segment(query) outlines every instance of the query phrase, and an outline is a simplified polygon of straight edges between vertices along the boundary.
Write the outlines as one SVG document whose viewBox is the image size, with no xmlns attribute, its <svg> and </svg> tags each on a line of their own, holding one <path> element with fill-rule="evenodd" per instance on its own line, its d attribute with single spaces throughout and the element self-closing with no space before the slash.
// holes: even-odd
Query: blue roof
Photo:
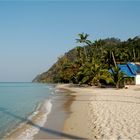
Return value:
<svg viewBox="0 0 140 140">
<path fill-rule="evenodd" d="M 136 64 L 137 68 L 137 73 L 140 73 L 140 64 Z"/>
<path fill-rule="evenodd" d="M 136 76 L 136 72 L 133 66 L 125 64 L 120 64 L 117 66 L 121 69 L 119 70 L 125 74 L 125 77 L 135 77 Z"/>
<path fill-rule="evenodd" d="M 124 64 L 120 64 L 117 66 L 121 69 L 119 70 L 125 74 L 124 78 L 125 77 L 135 77 L 137 73 L 139 70 L 139 68 L 136 64 L 132 63 L 128 62 L 130 63 Z M 113 69 L 110 69 L 109 72 L 113 73 Z"/>
<path fill-rule="evenodd" d="M 131 71 L 132 73 L 136 75 L 137 74 L 138 66 L 137 68 L 136 64 L 132 63 L 128 62 L 130 63 L 127 63 L 127 65 Z"/>
</svg>

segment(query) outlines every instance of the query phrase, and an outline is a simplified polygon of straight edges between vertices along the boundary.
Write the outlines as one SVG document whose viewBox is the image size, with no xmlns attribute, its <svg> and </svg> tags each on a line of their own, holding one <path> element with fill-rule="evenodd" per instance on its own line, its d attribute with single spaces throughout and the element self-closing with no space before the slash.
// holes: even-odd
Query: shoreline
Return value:
<svg viewBox="0 0 140 140">
<path fill-rule="evenodd" d="M 70 106 L 72 103 L 75 97 L 76 96 L 71 96 L 71 91 L 67 89 L 61 88 L 57 87 L 59 88 L 55 88 L 55 91 L 52 97 L 51 98 L 46 100 L 38 105 L 29 118 L 25 119 L 21 117 L 18 118 L 25 121 L 24 122 L 19 124 L 19 125 L 4 137 L 5 140 L 11 140 L 16 139 L 14 140 L 25 139 L 35 140 L 42 139 L 55 139 L 62 138 L 62 139 L 67 137 L 74 138 L 78 138 L 73 136 L 65 133 L 63 133 L 63 130 L 64 122 L 71 112 L 70 110 Z M 46 111 L 47 109 L 48 113 L 46 115 Z"/>
<path fill-rule="evenodd" d="M 45 98 L 41 101 L 38 102 L 33 109 L 32 112 L 28 113 L 28 115 L 27 117 L 23 117 L 7 111 L 6 113 L 11 115 L 11 116 L 16 118 L 21 121 L 21 122 L 16 125 L 13 129 L 6 133 L 3 137 L 3 139 L 7 140 L 11 140 L 15 139 L 16 140 L 23 139 L 27 139 L 32 140 L 35 134 L 37 134 L 40 129 L 42 128 L 46 121 L 49 114 L 50 114 L 52 107 L 52 99 L 54 91 L 53 89 L 54 85 L 51 86 L 53 87 L 48 87 L 48 88 L 50 91 L 50 93 L 47 98 Z"/>
<path fill-rule="evenodd" d="M 74 136 L 67 133 L 64 133 L 63 130 L 65 120 L 68 118 L 71 113 L 70 107 L 72 103 L 75 99 L 75 96 L 70 94 L 72 93 L 72 91 L 68 89 L 64 88 L 61 88 L 61 85 L 57 85 L 55 89 L 56 89 L 56 92 L 53 98 L 52 103 L 53 104 L 51 113 L 49 114 L 46 122 L 43 127 L 46 130 L 44 131 L 40 130 L 35 136 L 34 134 L 34 140 L 43 139 L 48 140 L 53 139 L 57 139 L 74 138 L 80 138 L 75 136 Z"/>
<path fill-rule="evenodd" d="M 57 93 L 55 93 L 51 101 L 53 105 L 50 114 L 48 115 L 44 125 L 41 126 L 39 132 L 33 136 L 33 140 L 46 139 L 44 140 L 57 139 L 97 139 L 106 140 L 106 139 L 110 140 L 115 139 L 115 140 L 120 139 L 140 139 L 140 86 L 129 86 L 128 89 L 121 89 L 109 88 L 87 87 L 79 87 L 75 85 L 67 84 L 58 84 L 55 89 Z"/>
<path fill-rule="evenodd" d="M 21 120 L 24 121 L 20 123 L 16 128 L 9 132 L 11 133 L 7 133 L 6 137 L 5 135 L 4 138 L 6 140 L 11 140 L 16 139 L 14 140 L 18 139 L 16 140 L 23 139 L 27 139 L 32 140 L 35 134 L 38 133 L 39 129 L 43 126 L 46 121 L 46 119 L 51 111 L 51 105 L 52 107 L 51 100 L 52 99 L 47 99 L 41 103 L 39 103 L 35 110 L 32 113 L 28 118 L 23 118 L 19 116 L 14 116 Z"/>
</svg>

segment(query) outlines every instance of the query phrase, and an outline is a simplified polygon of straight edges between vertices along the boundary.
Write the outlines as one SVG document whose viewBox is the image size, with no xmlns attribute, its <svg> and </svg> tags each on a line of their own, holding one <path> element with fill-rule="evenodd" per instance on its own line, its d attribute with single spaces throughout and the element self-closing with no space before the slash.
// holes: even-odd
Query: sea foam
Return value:
<svg viewBox="0 0 140 140">
<path fill-rule="evenodd" d="M 4 139 L 8 138 L 13 139 L 28 139 L 32 139 L 35 133 L 36 134 L 39 130 L 42 126 L 43 126 L 47 119 L 47 115 L 50 113 L 52 106 L 51 100 L 54 95 L 55 91 L 54 85 L 49 84 L 29 83 L 0 83 L 0 139 Z"/>
<path fill-rule="evenodd" d="M 33 114 L 28 117 L 30 118 L 28 118 L 26 123 L 20 125 L 15 131 L 16 132 L 12 132 L 12 134 L 9 134 L 11 135 L 6 138 L 10 139 L 8 138 L 14 138 L 16 140 L 22 139 L 23 140 L 32 140 L 34 135 L 38 133 L 41 128 L 43 128 L 44 124 L 46 123 L 48 114 L 51 112 L 52 105 L 51 100 L 52 99 L 47 99 L 49 100 L 43 101 L 45 102 L 41 104 L 43 105 L 38 105 L 37 109 Z M 18 136 L 17 134 L 18 132 Z"/>
</svg>

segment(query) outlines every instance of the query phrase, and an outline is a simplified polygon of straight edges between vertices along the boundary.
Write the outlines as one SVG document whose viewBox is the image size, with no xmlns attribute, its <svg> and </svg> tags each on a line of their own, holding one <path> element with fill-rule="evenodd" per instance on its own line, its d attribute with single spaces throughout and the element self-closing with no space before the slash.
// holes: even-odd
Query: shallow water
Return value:
<svg viewBox="0 0 140 140">
<path fill-rule="evenodd" d="M 54 92 L 54 88 L 53 85 L 42 84 L 32 83 L 0 83 L 0 138 L 1 138 L 11 131 L 11 130 L 16 128 L 19 124 L 24 122 L 30 116 L 35 112 L 37 107 L 39 104 L 40 103 L 51 97 L 53 92 Z"/>
</svg>

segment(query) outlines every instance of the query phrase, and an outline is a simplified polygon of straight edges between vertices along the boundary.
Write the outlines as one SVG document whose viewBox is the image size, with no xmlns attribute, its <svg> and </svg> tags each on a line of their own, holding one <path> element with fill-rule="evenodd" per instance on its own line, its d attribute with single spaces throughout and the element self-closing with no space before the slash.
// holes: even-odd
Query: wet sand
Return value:
<svg viewBox="0 0 140 140">
<path fill-rule="evenodd" d="M 44 128 L 43 130 L 41 129 L 38 134 L 37 133 L 34 137 L 35 140 L 46 139 L 44 140 L 57 139 L 55 140 L 62 139 L 75 139 L 79 138 L 77 137 L 74 135 L 73 135 L 66 133 L 63 132 L 64 127 L 64 123 L 67 118 L 68 118 L 71 113 L 70 107 L 72 103 L 75 99 L 75 95 L 70 95 L 73 93 L 69 90 L 68 90 L 61 88 L 58 87 L 59 92 L 54 95 L 52 103 L 53 105 L 52 110 L 50 114 L 49 113 L 48 118 L 44 126 L 42 127 Z"/>
</svg>

